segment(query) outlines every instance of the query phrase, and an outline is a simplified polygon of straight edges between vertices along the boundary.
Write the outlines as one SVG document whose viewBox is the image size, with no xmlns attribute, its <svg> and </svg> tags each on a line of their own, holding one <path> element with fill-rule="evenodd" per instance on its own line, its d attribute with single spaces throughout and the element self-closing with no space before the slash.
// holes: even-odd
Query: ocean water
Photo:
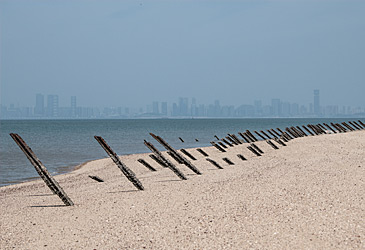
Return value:
<svg viewBox="0 0 365 250">
<path fill-rule="evenodd" d="M 184 148 L 210 146 L 210 141 L 215 141 L 214 134 L 221 138 L 229 133 L 235 134 L 247 130 L 260 130 L 278 127 L 282 129 L 288 126 L 305 125 L 310 123 L 339 122 L 347 121 L 349 119 L 276 119 L 167 119 L 103 120 L 0 120 L 0 186 L 8 185 L 25 181 L 39 176 L 24 154 L 10 136 L 9 133 L 18 133 L 52 174 L 60 174 L 70 171 L 76 166 L 84 162 L 107 157 L 107 155 L 94 138 L 94 134 L 102 136 L 116 153 L 121 155 L 150 152 L 143 143 L 145 139 L 151 142 L 160 149 L 164 149 L 148 134 L 151 132 L 162 137 L 173 146 L 177 148 Z M 179 137 L 184 139 L 184 143 L 180 142 Z"/>
</svg>

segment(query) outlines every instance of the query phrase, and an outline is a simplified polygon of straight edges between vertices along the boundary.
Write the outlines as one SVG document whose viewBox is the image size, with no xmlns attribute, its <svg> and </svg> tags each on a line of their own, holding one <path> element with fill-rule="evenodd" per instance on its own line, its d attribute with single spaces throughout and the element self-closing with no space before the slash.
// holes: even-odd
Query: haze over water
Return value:
<svg viewBox="0 0 365 250">
<path fill-rule="evenodd" d="M 183 0 L 161 1 L 135 1 L 125 0 L 85 1 L 1 0 L 0 5 L 0 58 L 1 103 L 7 105 L 32 106 L 37 93 L 60 95 L 60 106 L 68 105 L 70 96 L 78 96 L 78 107 L 142 107 L 155 101 L 172 103 L 179 97 L 195 97 L 201 103 L 211 103 L 215 100 L 220 100 L 222 105 L 232 105 L 237 106 L 259 100 L 269 102 L 273 98 L 306 105 L 311 102 L 314 88 L 321 90 L 321 105 L 357 106 L 364 107 L 365 79 L 364 69 L 365 47 L 365 1 L 353 0 L 328 1 L 324 0 L 296 0 L 188 1 Z"/>
<path fill-rule="evenodd" d="M 219 99 L 221 107 L 240 107 L 261 99 L 266 106 L 279 107 L 278 100 L 289 107 L 288 103 L 307 105 L 313 102 L 313 90 L 320 90 L 320 103 L 314 100 L 313 110 L 329 105 L 365 107 L 365 73 L 364 69 L 365 47 L 365 1 L 351 0 L 328 1 L 324 0 L 297 0 L 187 1 L 183 0 L 161 1 L 124 1 L 107 0 L 103 1 L 39 0 L 0 0 L 0 119 L 5 110 L 11 120 L 18 111 L 23 111 L 31 117 L 56 119 L 61 117 L 86 118 L 99 116 L 89 114 L 87 107 L 103 107 L 107 111 L 117 107 L 126 107 L 137 110 L 127 114 L 141 114 L 140 108 L 159 102 L 174 104 L 179 97 L 197 98 L 199 104 L 209 105 Z M 148 152 L 143 143 L 144 139 L 152 140 L 148 133 L 153 132 L 162 136 L 177 148 L 183 147 L 208 146 L 215 134 L 220 136 L 248 129 L 264 129 L 328 121 L 332 119 L 280 119 L 156 120 L 37 120 L 1 121 L 0 138 L 0 158 L 1 184 L 18 182 L 36 176 L 36 172 L 10 137 L 9 132 L 19 133 L 52 173 L 60 173 L 86 161 L 107 156 L 93 138 L 95 134 L 103 136 L 118 154 Z M 295 117 L 312 113 L 309 107 L 308 112 L 284 112 L 286 117 Z M 34 104 L 38 99 L 41 107 L 47 108 L 48 112 L 35 112 Z M 34 100 L 37 93 L 47 96 L 47 100 L 41 98 Z M 330 108 L 329 117 L 333 117 L 331 113 L 344 114 Z M 178 137 L 184 138 L 186 142 L 182 145 Z M 72 110 L 68 109 L 71 97 Z M 280 112 L 275 111 L 273 115 L 278 117 Z M 253 117 L 247 114 L 237 117 Z M 174 111 L 172 117 L 179 117 Z M 321 112 L 314 112 L 320 118 Z M 180 117 L 189 117 L 189 113 Z"/>
</svg>

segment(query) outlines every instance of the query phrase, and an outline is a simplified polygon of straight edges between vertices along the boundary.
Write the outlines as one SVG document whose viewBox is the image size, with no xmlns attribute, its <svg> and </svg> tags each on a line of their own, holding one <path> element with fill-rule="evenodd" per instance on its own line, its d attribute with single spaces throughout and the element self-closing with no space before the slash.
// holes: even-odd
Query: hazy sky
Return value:
<svg viewBox="0 0 365 250">
<path fill-rule="evenodd" d="M 321 89 L 321 104 L 333 104 L 357 106 L 365 106 L 365 1 L 277 1 L 273 0 L 231 1 L 101 1 L 69 1 L 0 0 L 1 104 L 34 105 L 36 93 L 60 95 L 60 105 L 69 105 L 70 96 L 76 95 L 80 106 L 142 106 L 156 100 L 174 102 L 180 96 L 197 98 L 198 103 L 211 103 L 216 99 L 221 100 L 221 104 L 250 104 L 257 98 L 268 102 L 273 98 L 306 104 L 313 101 L 313 89 Z"/>
</svg>

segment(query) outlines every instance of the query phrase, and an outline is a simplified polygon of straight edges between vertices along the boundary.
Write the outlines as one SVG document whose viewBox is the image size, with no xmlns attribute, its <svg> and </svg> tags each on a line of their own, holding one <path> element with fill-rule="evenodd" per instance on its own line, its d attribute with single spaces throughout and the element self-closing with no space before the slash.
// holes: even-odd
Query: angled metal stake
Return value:
<svg viewBox="0 0 365 250">
<path fill-rule="evenodd" d="M 53 193 L 59 196 L 59 198 L 63 201 L 66 206 L 71 206 L 75 204 L 72 201 L 67 195 L 58 183 L 52 176 L 48 171 L 44 165 L 42 163 L 37 157 L 31 149 L 19 135 L 14 133 L 11 133 L 10 135 L 24 153 L 28 159 L 35 168 L 37 172 L 43 180 Z"/>
<path fill-rule="evenodd" d="M 144 140 L 144 144 L 152 151 L 157 161 L 159 161 L 162 163 L 177 175 L 180 179 L 184 180 L 188 180 L 187 179 L 185 176 L 175 165 L 162 155 L 160 151 L 153 146 L 153 144 Z"/>
<path fill-rule="evenodd" d="M 125 164 L 122 163 L 117 155 L 110 147 L 106 142 L 101 136 L 94 136 L 94 137 L 101 146 L 106 152 L 113 161 L 127 178 L 136 188 L 140 190 L 144 190 L 144 188 L 142 184 L 137 178 L 132 170 L 128 168 Z"/>
<path fill-rule="evenodd" d="M 165 141 L 160 137 L 155 135 L 152 133 L 149 134 L 156 140 L 169 151 L 182 161 L 185 165 L 195 173 L 199 175 L 201 175 L 201 172 L 189 161 L 183 156 L 179 153 L 171 146 Z"/>
</svg>

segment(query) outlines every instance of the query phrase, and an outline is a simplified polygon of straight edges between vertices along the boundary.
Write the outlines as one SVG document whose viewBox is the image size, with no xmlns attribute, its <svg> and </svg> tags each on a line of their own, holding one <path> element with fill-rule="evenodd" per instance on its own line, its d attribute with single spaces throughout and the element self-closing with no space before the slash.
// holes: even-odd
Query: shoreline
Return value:
<svg viewBox="0 0 365 250">
<path fill-rule="evenodd" d="M 97 161 L 110 159 L 108 156 L 107 157 L 93 160 L 89 160 L 75 166 L 65 167 L 63 168 L 69 168 L 69 170 L 61 173 L 56 174 L 52 174 L 53 177 L 57 176 L 61 176 L 71 174 L 76 171 L 81 169 L 91 163 Z M 5 187 L 14 186 L 20 184 L 24 184 L 30 182 L 38 181 L 42 181 L 42 179 L 38 176 L 28 178 L 23 181 L 16 183 L 8 184 L 1 186 L 0 185 L 0 190 Z M 124 157 L 131 156 L 135 157 L 140 156 L 142 157 L 146 155 L 152 154 L 152 152 L 147 152 L 149 153 L 138 153 L 132 154 L 118 155 L 118 157 L 122 160 Z M 186 148 L 184 149 L 193 150 L 199 148 L 205 149 L 208 148 L 214 148 L 211 146 L 207 147 L 198 147 Z M 34 169 L 34 166 L 29 163 L 29 167 Z M 164 151 L 160 151 L 165 154 L 167 151 L 165 150 Z"/>
<path fill-rule="evenodd" d="M 93 160 L 89 160 L 75 166 L 65 167 L 62 168 L 69 168 L 69 170 L 58 174 L 54 174 L 52 175 L 53 177 L 58 176 L 64 176 L 72 174 L 77 171 L 80 170 L 89 164 L 99 161 L 110 160 L 109 156 L 102 158 Z M 34 176 L 36 177 L 31 177 L 28 179 L 18 183 L 9 184 L 9 185 L 0 186 L 0 192 L 2 188 L 11 186 L 15 186 L 19 184 L 23 184 L 35 182 L 39 181 L 43 182 L 41 178 L 38 176 Z M 144 156 L 152 154 L 152 152 L 148 152 L 146 153 L 138 153 L 132 154 L 118 155 L 118 156 L 123 162 L 123 158 L 130 156 L 134 158 L 138 158 L 138 156 L 143 158 Z M 209 146 L 205 147 L 198 147 L 186 148 L 184 149 L 191 150 L 195 150 L 198 148 L 200 148 L 204 150 L 207 149 L 211 149 L 215 150 L 216 149 L 212 146 Z M 259 139 L 258 137 L 259 141 L 255 143 L 261 143 L 266 142 L 260 138 Z M 162 153 L 168 157 L 167 155 L 167 151 L 163 149 Z M 34 166 L 29 163 L 29 167 L 34 168 Z M 364 132 L 362 131 L 352 131 L 355 132 Z M 328 134 L 327 135 L 335 135 L 332 133 Z M 325 135 L 320 135 L 322 136 L 326 136 L 326 133 Z M 300 138 L 295 138 L 298 139 L 302 139 Z M 156 145 L 158 144 L 156 141 Z"/>
<path fill-rule="evenodd" d="M 365 135 L 363 131 L 298 138 L 275 150 L 263 140 L 256 143 L 265 153 L 260 158 L 251 153 L 244 144 L 229 148 L 225 154 L 212 147 L 202 148 L 224 168 L 218 170 L 194 149 L 186 149 L 199 159 L 191 162 L 204 174 L 198 176 L 182 164 L 175 164 L 189 179 L 184 181 L 180 180 L 168 168 L 163 168 L 149 158 L 148 153 L 120 156 L 122 162 L 132 169 L 145 187 L 145 191 L 138 191 L 121 173 L 111 159 L 106 158 L 88 162 L 72 172 L 54 176 L 76 205 L 69 207 L 64 206 L 59 198 L 52 194 L 41 180 L 7 186 L 0 188 L 1 233 L 0 242 L 4 249 L 17 248 L 81 248 L 104 249 L 119 248 L 146 249 L 206 249 L 227 247 L 232 249 L 253 248 L 332 248 L 361 248 L 365 246 L 365 224 L 363 216 L 365 209 L 363 190 L 365 186 L 364 174 Z M 135 160 L 143 158 L 156 168 L 157 172 L 151 172 Z M 87 175 L 97 175 L 105 182 L 95 182 Z M 229 165 L 223 161 L 224 156 L 236 164 Z M 236 154 L 243 154 L 248 161 L 241 161 Z"/>
<path fill-rule="evenodd" d="M 65 166 L 61 168 L 64 169 L 69 169 L 55 174 L 52 174 L 52 176 L 56 176 L 63 175 L 70 173 L 79 169 L 86 165 L 86 164 L 95 160 L 89 160 L 74 166 Z M 14 182 L 2 183 L 0 187 L 0 189 L 4 187 L 11 186 L 24 183 L 40 180 L 40 178 L 38 174 L 37 176 L 31 177 L 25 177 L 24 179 L 17 181 L 19 182 Z M 32 163 L 27 162 L 29 163 L 29 167 L 34 169 L 34 166 L 30 164 Z M 103 158 L 101 159 L 105 159 L 107 158 Z M 99 159 L 95 159 L 97 160 Z"/>
<path fill-rule="evenodd" d="M 194 122 L 195 125 L 191 126 L 181 121 L 167 122 L 168 127 L 177 126 L 175 131 L 176 135 L 182 136 L 189 145 L 181 144 L 175 135 L 170 129 L 165 133 L 157 126 L 160 122 L 142 122 L 138 121 L 135 125 L 142 126 L 138 137 L 132 133 L 119 137 L 117 132 L 108 132 L 101 130 L 98 132 L 92 131 L 101 126 L 106 125 L 102 123 L 94 123 L 89 126 L 85 126 L 85 122 L 71 122 L 63 124 L 70 128 L 76 127 L 82 131 L 72 138 L 69 137 L 73 133 L 72 129 L 67 129 L 61 133 L 55 133 L 54 129 L 62 125 L 55 121 L 48 123 L 37 122 L 29 123 L 25 122 L 17 129 L 12 129 L 17 123 L 10 123 L 2 129 L 1 158 L 0 162 L 2 169 L 1 179 L 3 180 L 2 186 L 6 186 L 31 180 L 34 177 L 38 177 L 32 166 L 28 160 L 10 137 L 9 133 L 17 133 L 21 135 L 52 174 L 61 174 L 69 172 L 79 165 L 91 160 L 105 158 L 106 155 L 93 139 L 94 134 L 103 134 L 108 141 L 112 146 L 116 142 L 115 152 L 123 154 L 148 152 L 148 150 L 143 144 L 143 139 L 150 138 L 146 131 L 155 131 L 155 133 L 161 135 L 176 147 L 185 147 L 210 146 L 209 141 L 213 140 L 213 134 L 225 137 L 227 132 L 236 133 L 243 128 L 254 130 L 254 128 L 263 129 L 274 127 L 285 128 L 283 127 L 296 124 L 300 125 L 309 122 L 341 122 L 338 120 L 319 119 L 313 120 L 309 119 L 305 120 L 289 119 L 262 119 L 262 123 L 259 119 L 253 119 L 254 123 L 249 119 L 238 119 L 239 121 L 227 119 L 217 119 L 218 123 L 214 122 L 213 126 L 211 126 L 212 122 Z M 111 122 L 114 131 L 119 131 L 118 129 L 123 128 L 128 130 L 131 124 L 127 123 Z M 36 128 L 49 125 L 52 129 L 42 136 L 36 136 L 40 129 Z M 129 141 L 121 144 L 113 138 L 118 138 Z M 132 147 L 128 147 L 128 143 L 133 142 L 133 138 L 138 141 Z M 199 137 L 200 142 L 196 143 L 193 139 Z M 184 127 L 189 130 L 185 132 L 182 130 Z M 48 141 L 44 138 L 54 138 Z M 202 126 L 208 129 L 201 130 Z M 285 122 L 279 122 L 282 120 L 288 120 Z M 31 127 L 31 130 L 24 128 Z M 200 145 L 201 141 L 205 145 Z"/>
<path fill-rule="evenodd" d="M 57 174 L 52 174 L 53 177 L 55 177 L 59 178 L 63 176 L 71 175 L 82 169 L 88 165 L 98 161 L 106 161 L 110 160 L 111 161 L 110 157 L 106 156 L 108 157 L 93 160 L 89 160 L 82 163 L 78 165 L 72 167 L 71 166 L 69 171 Z M 0 190 L 6 187 L 10 187 L 28 183 L 31 184 L 34 182 L 41 182 L 43 185 L 43 180 L 38 176 L 34 177 L 32 177 L 27 180 L 22 181 L 22 182 L 10 184 L 8 185 L 0 186 Z M 121 160 L 123 163 L 123 158 L 127 158 L 132 157 L 137 159 L 138 158 L 146 158 L 146 154 L 147 156 L 153 153 L 151 152 L 147 152 L 149 153 L 140 153 L 132 154 L 118 155 L 118 156 Z M 190 151 L 191 150 L 196 150 L 196 149 L 200 148 L 204 150 L 208 149 L 212 149 L 215 150 L 213 146 L 210 146 L 206 147 L 201 147 L 183 148 Z M 160 152 L 164 154 L 163 155 L 167 156 L 167 151 L 165 150 Z M 34 169 L 34 166 L 29 163 L 30 167 Z"/>
</svg>

